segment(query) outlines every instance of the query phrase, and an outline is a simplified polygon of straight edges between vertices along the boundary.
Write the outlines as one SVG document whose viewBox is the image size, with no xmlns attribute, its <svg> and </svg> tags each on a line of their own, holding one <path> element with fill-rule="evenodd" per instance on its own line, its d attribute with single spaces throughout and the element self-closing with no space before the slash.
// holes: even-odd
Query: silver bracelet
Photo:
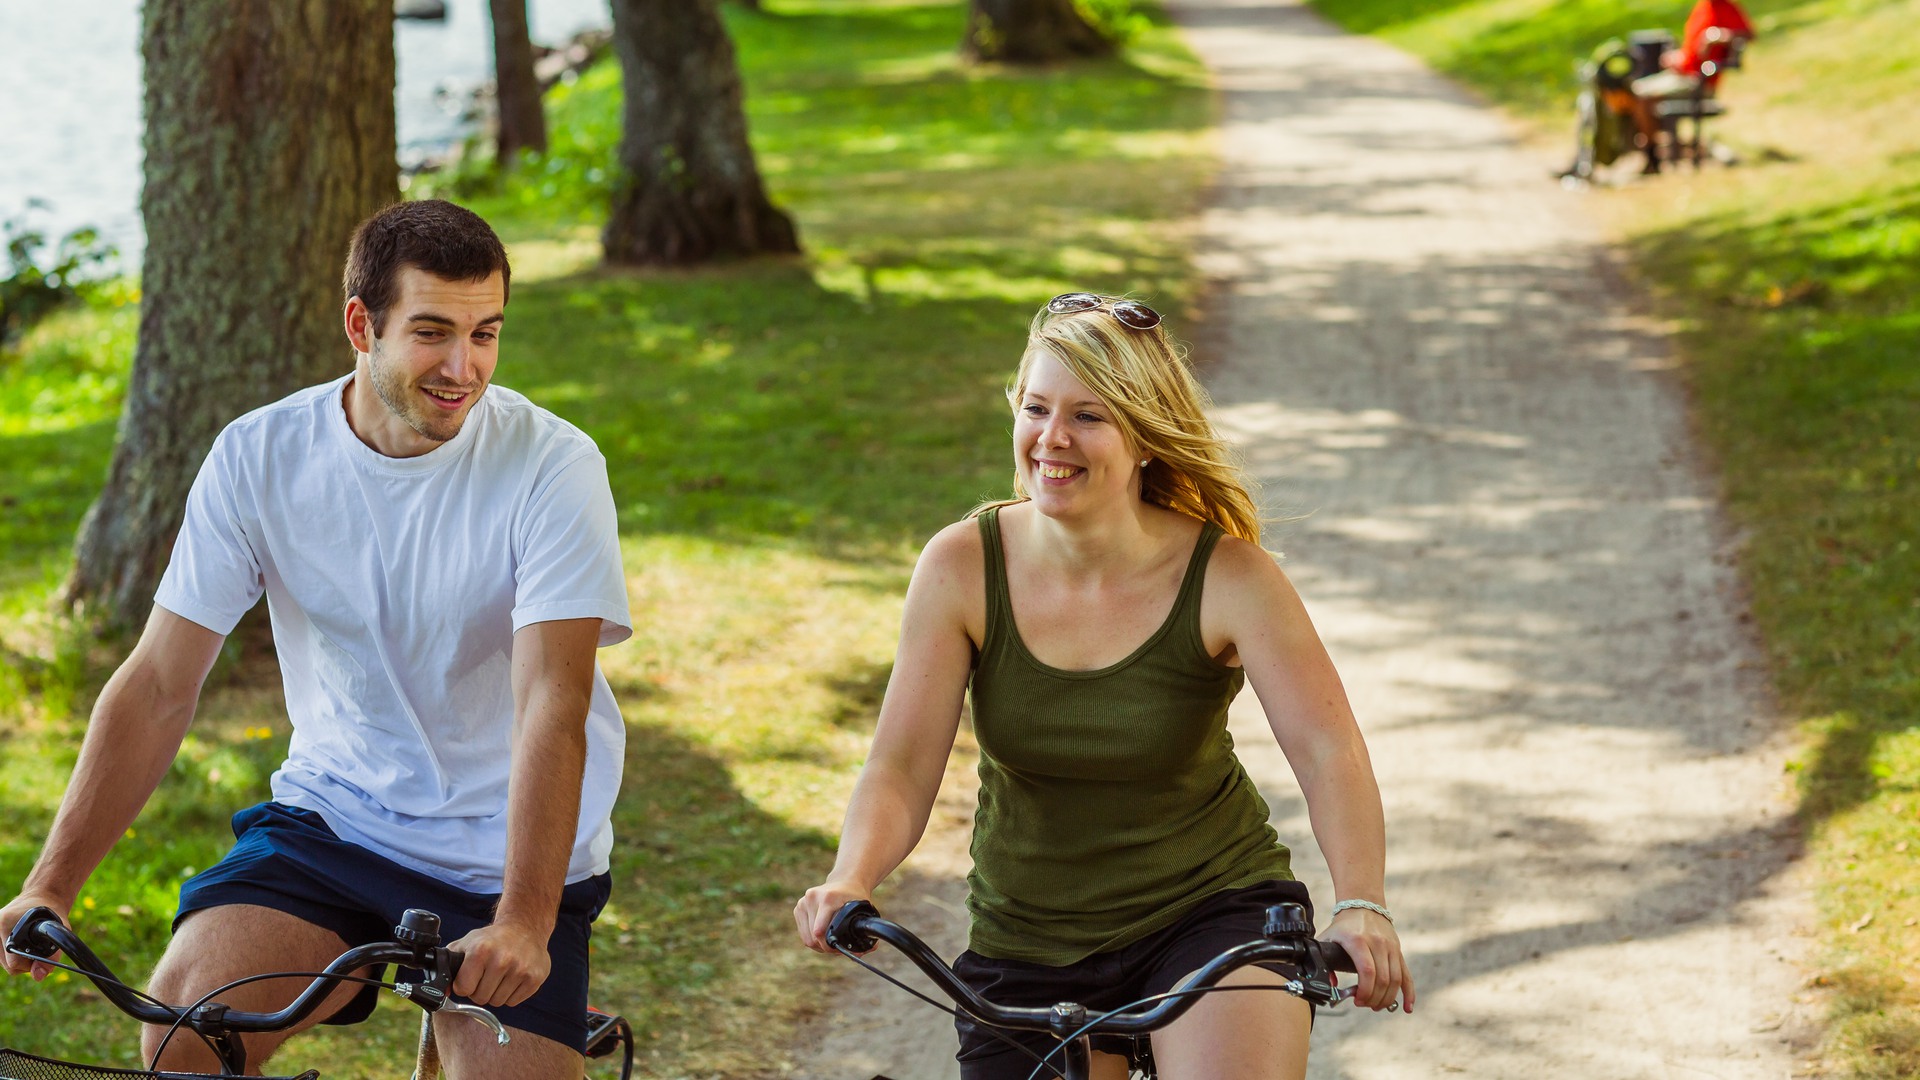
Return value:
<svg viewBox="0 0 1920 1080">
<path fill-rule="evenodd" d="M 1329 917 L 1337 916 L 1341 911 L 1349 909 L 1364 909 L 1375 913 L 1386 919 L 1391 925 L 1394 921 L 1392 913 L 1385 907 L 1370 901 L 1361 899 L 1340 900 L 1332 907 Z"/>
</svg>

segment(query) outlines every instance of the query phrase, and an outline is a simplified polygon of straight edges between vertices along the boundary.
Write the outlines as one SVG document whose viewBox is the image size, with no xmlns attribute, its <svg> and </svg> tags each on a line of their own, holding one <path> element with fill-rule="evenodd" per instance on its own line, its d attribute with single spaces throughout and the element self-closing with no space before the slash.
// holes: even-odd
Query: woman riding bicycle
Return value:
<svg viewBox="0 0 1920 1080">
<path fill-rule="evenodd" d="M 1348 948 L 1360 974 L 1356 1003 L 1375 1009 L 1414 1004 L 1414 986 L 1384 903 L 1384 819 L 1368 756 L 1339 680 L 1297 595 L 1271 556 L 1259 547 L 1259 518 L 1244 481 L 1205 414 L 1205 396 L 1153 310 L 1135 302 L 1077 292 L 1057 297 L 1035 317 L 1012 389 L 1015 498 L 987 506 L 929 541 L 909 585 L 896 663 L 869 755 L 851 799 L 833 872 L 795 907 L 800 937 L 824 953 L 827 922 L 845 901 L 867 899 L 923 835 L 969 690 L 982 777 L 969 880 L 970 947 L 954 968 L 992 1002 L 1035 1006 L 1073 1000 L 1099 1010 L 1165 991 L 1227 947 L 1259 937 L 1268 905 L 1309 900 L 1226 733 L 1228 706 L 1248 678 L 1299 781 L 1339 899 L 1327 936 Z M 1216 993 L 1152 1040 L 1157 1067 L 1165 1076 L 1304 1076 L 1311 1008 L 1284 993 Z M 959 1058 L 965 1080 L 1027 1077 L 1033 1061 L 963 1017 Z M 1125 1042 L 1095 1043 L 1095 1076 L 1123 1074 Z M 1280 984 L 1279 973 L 1247 967 L 1229 982 Z M 1025 1036 L 1044 1054 L 1047 1036 Z"/>
</svg>

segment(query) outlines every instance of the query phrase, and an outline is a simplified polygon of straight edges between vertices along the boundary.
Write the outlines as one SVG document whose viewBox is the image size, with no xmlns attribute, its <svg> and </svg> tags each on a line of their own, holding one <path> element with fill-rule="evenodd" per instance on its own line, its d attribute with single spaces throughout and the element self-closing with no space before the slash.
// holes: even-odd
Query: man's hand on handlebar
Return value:
<svg viewBox="0 0 1920 1080">
<path fill-rule="evenodd" d="M 464 956 L 452 989 L 458 995 L 486 1007 L 506 1007 L 520 1004 L 532 996 L 548 977 L 551 963 L 547 947 L 547 937 L 514 924 L 497 923 L 474 930 L 446 947 Z"/>
<path fill-rule="evenodd" d="M 853 883 L 831 880 L 808 890 L 796 905 L 794 915 L 801 942 L 814 951 L 831 955 L 837 951 L 826 942 L 826 931 L 835 914 L 848 902 L 871 899 L 871 891 Z"/>
<path fill-rule="evenodd" d="M 1379 1011 L 1402 1006 L 1407 1013 L 1413 1012 L 1416 997 L 1414 984 L 1393 925 L 1379 914 L 1360 908 L 1349 908 L 1336 915 L 1322 937 L 1343 946 L 1353 961 L 1359 979 L 1350 999 L 1355 1006 Z"/>
<path fill-rule="evenodd" d="M 25 892 L 0 909 L 0 940 L 4 940 L 27 912 L 36 907 L 47 907 L 56 913 L 63 923 L 67 923 L 72 901 L 39 893 Z M 4 968 L 9 975 L 30 974 L 35 981 L 42 980 L 56 969 L 45 963 L 32 961 L 27 958 L 9 953 L 4 956 Z"/>
</svg>

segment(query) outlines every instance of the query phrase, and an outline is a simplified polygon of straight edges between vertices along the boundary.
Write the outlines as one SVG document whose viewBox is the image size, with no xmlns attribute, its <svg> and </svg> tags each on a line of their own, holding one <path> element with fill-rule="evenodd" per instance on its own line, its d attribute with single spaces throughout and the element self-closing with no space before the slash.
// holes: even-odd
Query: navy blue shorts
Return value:
<svg viewBox="0 0 1920 1080">
<path fill-rule="evenodd" d="M 350 947 L 389 939 L 405 908 L 422 908 L 441 916 L 443 938 L 450 942 L 491 923 L 500 895 L 468 892 L 340 839 L 317 813 L 268 801 L 237 813 L 231 820 L 237 843 L 219 863 L 183 883 L 175 930 L 190 913 L 218 906 L 246 904 L 278 910 L 339 935 Z M 610 896 L 610 875 L 604 874 L 565 886 L 549 948 L 552 973 L 535 994 L 517 1006 L 491 1009 L 502 1023 L 583 1051 L 586 1034 L 588 947 L 592 923 Z M 369 986 L 323 1023 L 352 1025 L 371 1016 L 379 990 Z"/>
<path fill-rule="evenodd" d="M 1085 1005 L 1093 1015 L 1172 990 L 1178 981 L 1229 949 L 1263 937 L 1267 907 L 1289 902 L 1302 904 L 1311 923 L 1313 906 L 1306 886 L 1297 880 L 1273 880 L 1212 894 L 1173 924 L 1136 942 L 1062 966 L 987 957 L 968 949 L 952 965 L 957 975 L 986 1000 L 1004 1006 L 1043 1007 L 1070 1001 Z M 1036 1058 L 1049 1054 L 1059 1042 L 1044 1032 L 997 1031 L 961 1015 L 955 1019 L 960 1045 L 957 1055 L 962 1080 L 1023 1080 L 1036 1072 Z M 1134 1070 L 1144 1069 L 1152 1056 L 1148 1039 L 1100 1034 L 1092 1039 L 1093 1050 L 1126 1056 Z M 1261 964 L 1289 978 L 1295 974 L 1287 964 Z M 1064 1067 L 1060 1054 L 1054 1054 L 1050 1061 Z M 1038 1075 L 1051 1078 L 1057 1074 L 1042 1068 Z M 1024 1053 L 1008 1040 L 1027 1048 Z"/>
</svg>

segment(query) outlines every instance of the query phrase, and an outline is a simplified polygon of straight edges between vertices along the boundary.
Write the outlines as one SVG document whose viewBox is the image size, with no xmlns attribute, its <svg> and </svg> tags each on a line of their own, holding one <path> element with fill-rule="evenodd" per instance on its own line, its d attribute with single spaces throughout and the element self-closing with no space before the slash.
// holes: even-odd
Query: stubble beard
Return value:
<svg viewBox="0 0 1920 1080">
<path fill-rule="evenodd" d="M 450 415 L 433 415 L 417 397 L 418 389 L 408 377 L 402 365 L 386 360 L 380 340 L 375 337 L 369 355 L 373 389 L 391 413 L 423 437 L 441 443 L 446 443 L 458 435 L 481 391 L 476 391 L 465 409 Z"/>
</svg>

